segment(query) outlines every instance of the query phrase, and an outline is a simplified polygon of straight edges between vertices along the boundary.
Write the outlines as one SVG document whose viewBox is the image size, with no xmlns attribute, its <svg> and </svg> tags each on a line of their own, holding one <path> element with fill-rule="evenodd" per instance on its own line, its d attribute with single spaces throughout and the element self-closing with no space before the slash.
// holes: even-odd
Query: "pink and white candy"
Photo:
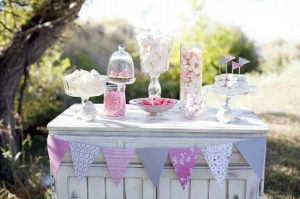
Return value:
<svg viewBox="0 0 300 199">
<path fill-rule="evenodd" d="M 187 97 L 186 110 L 185 108 L 186 116 L 186 117 L 191 119 L 195 119 L 199 118 L 204 117 L 208 107 L 207 105 L 207 101 L 206 101 L 205 97 L 200 94 L 189 94 Z"/>
<path fill-rule="evenodd" d="M 105 91 L 104 96 L 104 109 L 105 115 L 113 117 L 118 117 L 123 116 L 125 115 L 126 105 L 125 93 L 121 91 Z"/>
</svg>

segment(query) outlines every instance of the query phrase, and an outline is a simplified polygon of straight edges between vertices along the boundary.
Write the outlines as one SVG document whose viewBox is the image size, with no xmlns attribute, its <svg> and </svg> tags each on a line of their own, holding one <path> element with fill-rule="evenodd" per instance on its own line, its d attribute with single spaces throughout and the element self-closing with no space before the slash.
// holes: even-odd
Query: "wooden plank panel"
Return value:
<svg viewBox="0 0 300 199">
<path fill-rule="evenodd" d="M 68 199 L 78 198 L 82 199 L 86 199 L 88 198 L 87 189 L 87 178 L 85 177 L 80 181 L 79 182 L 75 176 L 69 176 L 68 179 L 68 188 L 67 186 L 68 192 Z"/>
<path fill-rule="evenodd" d="M 126 178 L 125 181 L 125 198 L 132 199 L 142 199 L 143 197 L 143 183 L 142 178 Z"/>
<path fill-rule="evenodd" d="M 160 182 L 159 182 L 157 194 L 158 194 L 158 198 L 161 199 L 171 199 L 170 196 L 170 178 L 166 177 L 162 177 L 161 179 L 160 177 Z"/>
<path fill-rule="evenodd" d="M 153 185 L 150 178 L 146 177 L 148 178 L 143 178 L 143 199 L 155 199 L 156 197 L 156 190 Z"/>
<path fill-rule="evenodd" d="M 259 195 L 258 190 L 258 180 L 256 174 L 250 169 L 247 170 L 247 175 L 246 192 L 246 199 L 256 199 L 260 198 L 258 195 Z M 263 198 L 262 196 L 261 199 L 262 198 Z"/>
<path fill-rule="evenodd" d="M 228 199 L 245 199 L 246 191 L 246 181 L 244 180 L 229 180 L 228 183 Z"/>
<path fill-rule="evenodd" d="M 170 192 L 171 190 L 170 196 L 171 194 L 171 199 L 188 199 L 189 189 L 189 184 L 186 186 L 184 190 L 182 188 L 180 183 L 177 179 L 176 177 L 176 179 L 172 179 L 171 182 L 171 187 Z"/>
<path fill-rule="evenodd" d="M 106 188 L 106 199 L 123 199 L 123 182 L 121 179 L 121 181 L 118 186 L 119 187 L 116 187 L 111 178 L 106 178 L 106 184 L 105 182 Z"/>
<path fill-rule="evenodd" d="M 68 184 L 68 175 L 71 175 L 69 171 L 69 170 L 73 171 L 72 168 L 73 167 L 60 166 L 57 172 L 57 177 L 55 179 L 55 192 L 53 195 L 52 193 L 53 199 L 68 198 L 68 188 L 67 190 Z"/>
<path fill-rule="evenodd" d="M 207 180 L 191 180 L 191 192 L 190 199 L 209 199 L 208 191 L 209 181 Z"/>
<path fill-rule="evenodd" d="M 216 181 L 214 180 L 210 180 L 209 187 L 209 199 L 226 199 L 226 182 L 223 187 L 220 187 Z"/>
<path fill-rule="evenodd" d="M 105 199 L 105 178 L 97 177 L 88 177 L 88 199 Z"/>
</svg>

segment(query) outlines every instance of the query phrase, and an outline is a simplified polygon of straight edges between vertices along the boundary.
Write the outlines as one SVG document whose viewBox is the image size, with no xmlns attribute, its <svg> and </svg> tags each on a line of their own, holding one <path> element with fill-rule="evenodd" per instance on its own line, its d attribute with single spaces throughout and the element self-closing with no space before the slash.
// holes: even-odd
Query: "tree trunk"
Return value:
<svg viewBox="0 0 300 199">
<path fill-rule="evenodd" d="M 3 146 L 9 143 L 13 152 L 14 153 L 18 151 L 19 143 L 19 135 L 16 134 L 15 126 L 14 97 L 19 83 L 27 67 L 36 62 L 42 55 L 59 37 L 66 25 L 75 19 L 84 1 L 84 0 L 53 0 L 47 2 L 41 12 L 37 13 L 21 27 L 23 28 L 14 34 L 9 45 L 0 52 L 0 121 L 2 121 L 2 127 L 0 130 L 0 146 Z"/>
</svg>

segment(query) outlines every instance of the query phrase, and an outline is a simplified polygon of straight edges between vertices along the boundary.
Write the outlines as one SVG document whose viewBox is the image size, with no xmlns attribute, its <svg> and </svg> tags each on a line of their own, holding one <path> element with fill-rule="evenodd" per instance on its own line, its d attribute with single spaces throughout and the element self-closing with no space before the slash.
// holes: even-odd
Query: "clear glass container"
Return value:
<svg viewBox="0 0 300 199">
<path fill-rule="evenodd" d="M 105 116 L 114 117 L 121 117 L 125 115 L 126 109 L 126 100 L 125 93 L 126 85 L 118 85 L 108 84 L 110 85 L 106 85 L 104 95 L 104 112 Z"/>
<path fill-rule="evenodd" d="M 157 30 L 144 30 L 139 32 L 137 36 L 137 41 L 139 48 L 141 68 L 141 71 L 149 75 L 151 79 L 148 88 L 148 93 L 149 97 L 161 97 L 161 87 L 159 81 L 159 75 L 167 71 L 169 67 L 169 57 L 171 46 L 172 46 L 173 36 L 163 33 Z"/>
<path fill-rule="evenodd" d="M 118 51 L 114 52 L 111 56 L 109 61 L 108 66 L 107 74 L 109 78 L 109 82 L 116 84 L 131 84 L 135 81 L 135 77 L 133 60 L 129 53 L 125 51 L 125 46 L 123 45 L 119 45 L 118 47 Z"/>
<path fill-rule="evenodd" d="M 107 81 L 107 76 L 101 75 L 93 69 L 89 72 L 84 70 L 75 70 L 74 72 L 63 77 L 63 82 L 65 91 L 67 95 L 74 97 L 80 97 L 82 102 L 81 108 L 74 117 L 80 118 L 86 121 L 93 121 L 96 116 L 96 110 L 92 102 L 88 101 L 90 97 L 99 96 L 103 94 L 105 90 L 105 86 Z"/>
<path fill-rule="evenodd" d="M 200 91 L 202 84 L 202 51 L 201 44 L 196 42 L 190 42 L 188 43 L 181 43 L 180 48 L 180 69 L 181 67 L 180 76 L 180 102 L 182 107 L 184 108 L 188 94 L 194 92 L 200 92 Z"/>
<path fill-rule="evenodd" d="M 185 114 L 186 118 L 191 119 L 204 119 L 206 116 L 208 108 L 207 101 L 205 96 L 199 93 L 195 92 L 188 94 L 187 97 L 185 107 Z"/>
</svg>

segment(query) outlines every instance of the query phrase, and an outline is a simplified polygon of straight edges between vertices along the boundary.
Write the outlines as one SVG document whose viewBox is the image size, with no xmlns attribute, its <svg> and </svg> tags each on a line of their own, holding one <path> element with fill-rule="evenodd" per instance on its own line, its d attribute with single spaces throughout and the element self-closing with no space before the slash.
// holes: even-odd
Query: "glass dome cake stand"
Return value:
<svg viewBox="0 0 300 199">
<path fill-rule="evenodd" d="M 240 120 L 240 117 L 239 117 L 232 112 L 234 111 L 230 108 L 229 104 L 229 102 L 233 97 L 237 96 L 246 95 L 250 93 L 255 92 L 257 88 L 254 86 L 249 85 L 248 87 L 242 88 L 235 88 L 223 87 L 212 85 L 207 85 L 203 87 L 205 90 L 220 94 L 225 96 L 225 100 L 224 104 L 222 104 L 218 111 L 217 116 L 218 120 L 223 123 L 228 123 Z M 240 113 L 243 114 L 243 112 Z"/>
</svg>

